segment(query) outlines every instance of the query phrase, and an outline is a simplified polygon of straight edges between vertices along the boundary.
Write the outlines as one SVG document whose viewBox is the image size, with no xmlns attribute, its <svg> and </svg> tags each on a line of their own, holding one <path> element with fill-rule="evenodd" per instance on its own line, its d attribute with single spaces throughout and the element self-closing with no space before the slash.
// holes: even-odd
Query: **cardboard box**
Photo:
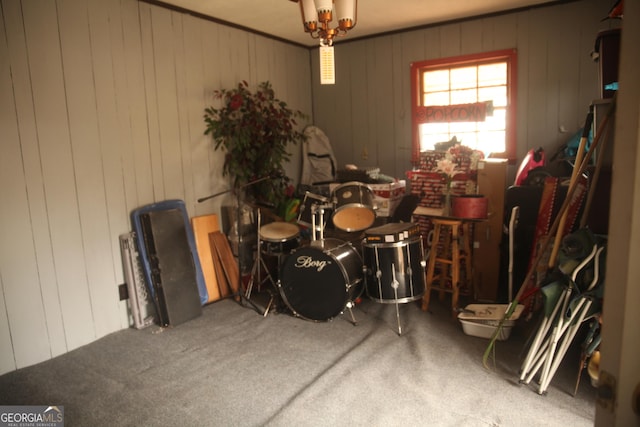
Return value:
<svg viewBox="0 0 640 427">
<path fill-rule="evenodd" d="M 367 184 L 373 191 L 375 195 L 384 198 L 395 198 L 399 196 L 401 197 L 405 194 L 406 184 L 406 180 L 399 180 L 391 183 L 375 184 Z"/>
<path fill-rule="evenodd" d="M 374 193 L 374 202 L 377 206 L 376 213 L 376 217 L 387 217 L 392 216 L 403 197 L 405 193 L 406 185 L 406 180 L 400 180 L 392 183 L 378 184 L 368 184 Z"/>
</svg>

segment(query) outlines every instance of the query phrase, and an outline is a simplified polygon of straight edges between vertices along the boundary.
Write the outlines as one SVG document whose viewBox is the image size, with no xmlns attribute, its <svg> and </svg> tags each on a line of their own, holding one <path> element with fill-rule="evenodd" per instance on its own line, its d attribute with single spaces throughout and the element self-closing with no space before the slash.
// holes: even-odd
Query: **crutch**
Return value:
<svg viewBox="0 0 640 427">
<path fill-rule="evenodd" d="M 520 381 L 529 384 L 539 369 L 544 365 L 541 377 L 541 382 L 547 376 L 551 366 L 552 356 L 555 352 L 558 341 L 562 336 L 569 325 L 563 322 L 564 318 L 564 313 L 566 313 L 577 275 L 581 269 L 589 263 L 596 253 L 597 245 L 594 246 L 591 252 L 574 270 L 569 285 L 566 284 L 559 297 L 551 315 L 548 321 L 543 323 L 532 345 L 522 370 Z M 528 373 L 529 368 L 533 363 L 533 369 Z M 551 332 L 548 336 L 549 329 Z"/>
<path fill-rule="evenodd" d="M 564 338 L 558 351 L 554 358 L 550 371 L 547 377 L 541 382 L 539 392 L 541 394 L 545 392 L 551 380 L 555 374 L 578 330 L 588 313 L 593 303 L 593 296 L 586 294 L 582 294 L 576 306 L 572 311 L 569 323 L 573 323 L 572 324 Z M 604 246 L 596 249 L 594 263 L 594 277 L 586 292 L 592 291 L 598 282 L 599 278 L 599 255 L 604 250 Z"/>
</svg>

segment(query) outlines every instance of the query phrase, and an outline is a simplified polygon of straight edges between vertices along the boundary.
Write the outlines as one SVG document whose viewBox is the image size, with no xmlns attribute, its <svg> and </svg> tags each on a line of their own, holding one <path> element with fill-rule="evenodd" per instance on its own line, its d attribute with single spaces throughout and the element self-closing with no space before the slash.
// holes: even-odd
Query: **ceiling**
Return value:
<svg viewBox="0 0 640 427">
<path fill-rule="evenodd" d="M 548 3 L 555 3 L 555 0 L 376 0 L 359 0 L 356 26 L 346 37 L 353 39 L 388 32 L 487 14 L 500 12 Z M 305 33 L 301 22 L 299 5 L 291 0 L 163 0 L 149 2 L 169 5 L 204 15 L 239 26 L 306 46 L 316 46 L 318 42 Z"/>
</svg>

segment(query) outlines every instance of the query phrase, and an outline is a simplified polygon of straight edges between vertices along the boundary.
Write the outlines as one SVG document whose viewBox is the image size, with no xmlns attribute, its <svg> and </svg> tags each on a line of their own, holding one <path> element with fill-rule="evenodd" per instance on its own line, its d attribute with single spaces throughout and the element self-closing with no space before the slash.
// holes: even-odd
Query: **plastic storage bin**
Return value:
<svg viewBox="0 0 640 427">
<path fill-rule="evenodd" d="M 492 337 L 501 321 L 509 305 L 507 304 L 471 304 L 465 307 L 464 311 L 458 314 L 458 318 L 462 326 L 463 332 L 468 335 L 488 339 Z M 524 309 L 523 305 L 519 304 L 511 315 L 509 319 L 505 320 L 503 324 L 497 339 L 503 341 L 509 338 L 512 329 Z"/>
</svg>

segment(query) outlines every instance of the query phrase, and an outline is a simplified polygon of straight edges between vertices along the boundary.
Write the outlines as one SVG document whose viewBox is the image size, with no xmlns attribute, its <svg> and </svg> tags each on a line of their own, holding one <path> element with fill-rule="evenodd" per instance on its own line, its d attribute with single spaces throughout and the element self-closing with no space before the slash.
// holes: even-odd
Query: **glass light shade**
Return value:
<svg viewBox="0 0 640 427">
<path fill-rule="evenodd" d="M 356 25 L 356 20 L 357 0 L 335 0 L 336 12 L 337 17 L 340 29 L 347 30 L 352 28 Z"/>
<path fill-rule="evenodd" d="M 301 6 L 301 11 L 303 15 L 303 22 L 305 29 L 305 31 L 309 32 L 317 30 L 317 11 L 315 5 L 314 0 L 300 0 Z"/>
<path fill-rule="evenodd" d="M 333 9 L 333 0 L 315 0 L 315 2 L 318 14 L 327 12 L 331 13 Z"/>
</svg>

